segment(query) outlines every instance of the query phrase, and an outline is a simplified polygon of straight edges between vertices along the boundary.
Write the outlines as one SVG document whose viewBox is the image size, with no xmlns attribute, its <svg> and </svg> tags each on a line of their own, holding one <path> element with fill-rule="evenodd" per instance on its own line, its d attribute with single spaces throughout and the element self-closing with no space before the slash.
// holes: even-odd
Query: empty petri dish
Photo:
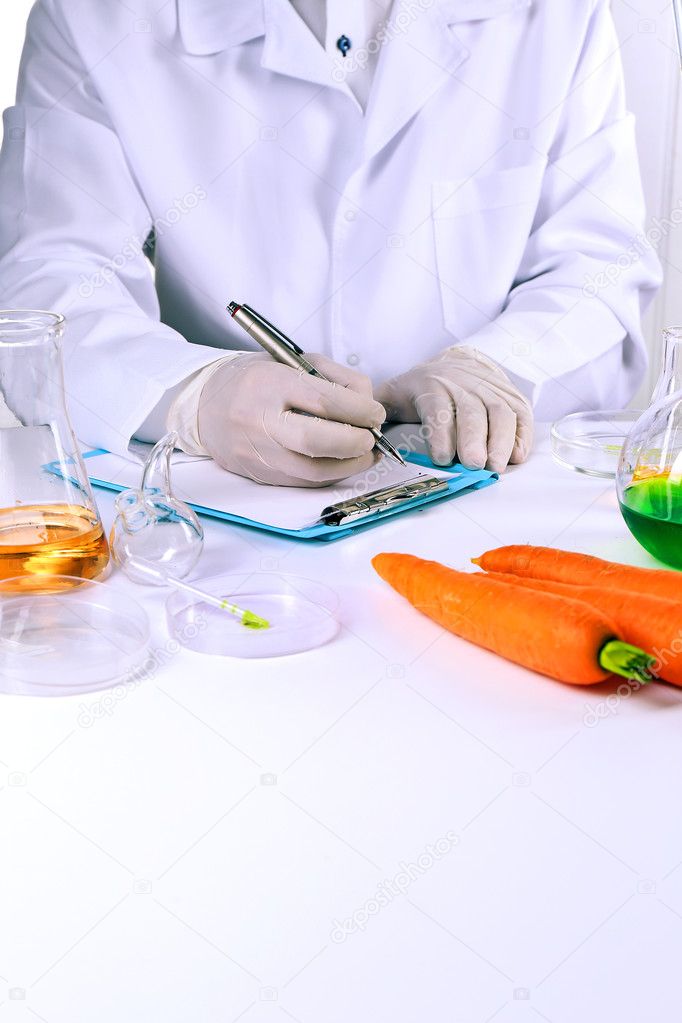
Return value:
<svg viewBox="0 0 682 1023">
<path fill-rule="evenodd" d="M 191 581 L 193 585 L 215 597 L 229 600 L 267 620 L 270 627 L 266 629 L 249 629 L 230 614 L 181 591 L 173 593 L 167 600 L 166 607 L 169 632 L 178 642 L 197 652 L 239 658 L 262 658 L 291 655 L 320 647 L 335 637 L 340 627 L 335 612 L 339 601 L 333 590 L 314 581 L 295 576 L 271 573 L 252 573 L 247 575 L 222 575 Z"/>
<path fill-rule="evenodd" d="M 555 422 L 551 429 L 551 445 L 553 457 L 557 463 L 568 469 L 599 478 L 615 479 L 622 447 L 630 430 L 643 413 L 637 410 L 606 410 L 570 414 Z"/>
<path fill-rule="evenodd" d="M 122 594 L 103 583 L 62 576 L 51 576 L 49 581 L 51 592 L 22 591 L 22 579 L 0 580 L 0 692 L 23 695 L 55 696 L 81 694 L 102 689 L 123 681 L 136 679 L 147 655 L 150 631 L 147 615 L 143 608 L 127 594 Z"/>
</svg>

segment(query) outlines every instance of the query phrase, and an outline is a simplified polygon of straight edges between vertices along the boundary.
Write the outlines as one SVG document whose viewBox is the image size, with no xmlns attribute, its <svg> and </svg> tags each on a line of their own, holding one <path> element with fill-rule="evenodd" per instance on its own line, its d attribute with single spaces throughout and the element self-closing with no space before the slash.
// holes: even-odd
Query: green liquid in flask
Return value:
<svg viewBox="0 0 682 1023">
<path fill-rule="evenodd" d="M 659 561 L 682 570 L 682 477 L 676 474 L 673 478 L 668 472 L 633 481 L 624 491 L 621 502 L 621 511 L 628 527 L 640 544 Z"/>
</svg>

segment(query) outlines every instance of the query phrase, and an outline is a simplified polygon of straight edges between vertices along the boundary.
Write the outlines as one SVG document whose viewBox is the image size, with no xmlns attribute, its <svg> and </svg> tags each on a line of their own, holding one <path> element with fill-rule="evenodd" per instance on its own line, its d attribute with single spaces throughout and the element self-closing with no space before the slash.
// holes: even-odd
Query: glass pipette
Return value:
<svg viewBox="0 0 682 1023">
<path fill-rule="evenodd" d="M 148 577 L 150 581 L 192 594 L 203 602 L 224 611 L 237 618 L 244 627 L 256 630 L 270 628 L 270 622 L 253 612 L 241 608 L 233 602 L 212 595 L 178 578 L 168 575 L 164 572 L 133 557 L 129 562 L 129 566 L 139 575 Z"/>
</svg>

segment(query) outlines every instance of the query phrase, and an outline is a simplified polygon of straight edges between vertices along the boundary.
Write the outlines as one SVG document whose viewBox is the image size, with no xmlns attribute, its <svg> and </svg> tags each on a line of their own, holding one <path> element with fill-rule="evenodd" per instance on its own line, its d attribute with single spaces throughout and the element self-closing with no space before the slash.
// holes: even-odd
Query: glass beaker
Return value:
<svg viewBox="0 0 682 1023">
<path fill-rule="evenodd" d="M 0 310 L 0 580 L 16 579 L 16 589 L 47 592 L 64 588 L 63 577 L 93 579 L 102 573 L 110 560 L 107 542 L 66 408 L 61 350 L 65 319 L 59 314 L 33 310 Z"/>
<path fill-rule="evenodd" d="M 682 570 L 682 327 L 672 327 L 664 331 L 664 363 L 650 406 L 633 427 L 623 446 L 617 474 L 617 487 L 620 506 L 626 524 L 639 543 L 659 561 Z"/>
</svg>

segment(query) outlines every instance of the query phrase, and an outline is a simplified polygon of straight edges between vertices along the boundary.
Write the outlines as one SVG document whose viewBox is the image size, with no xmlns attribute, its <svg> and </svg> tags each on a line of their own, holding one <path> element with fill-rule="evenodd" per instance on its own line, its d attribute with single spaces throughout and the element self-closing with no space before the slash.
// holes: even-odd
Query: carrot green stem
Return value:
<svg viewBox="0 0 682 1023">
<path fill-rule="evenodd" d="M 603 669 L 612 673 L 627 678 L 635 678 L 645 685 L 652 680 L 651 669 L 655 663 L 655 659 L 637 647 L 618 640 L 613 640 L 606 643 L 599 653 L 599 663 Z"/>
</svg>

